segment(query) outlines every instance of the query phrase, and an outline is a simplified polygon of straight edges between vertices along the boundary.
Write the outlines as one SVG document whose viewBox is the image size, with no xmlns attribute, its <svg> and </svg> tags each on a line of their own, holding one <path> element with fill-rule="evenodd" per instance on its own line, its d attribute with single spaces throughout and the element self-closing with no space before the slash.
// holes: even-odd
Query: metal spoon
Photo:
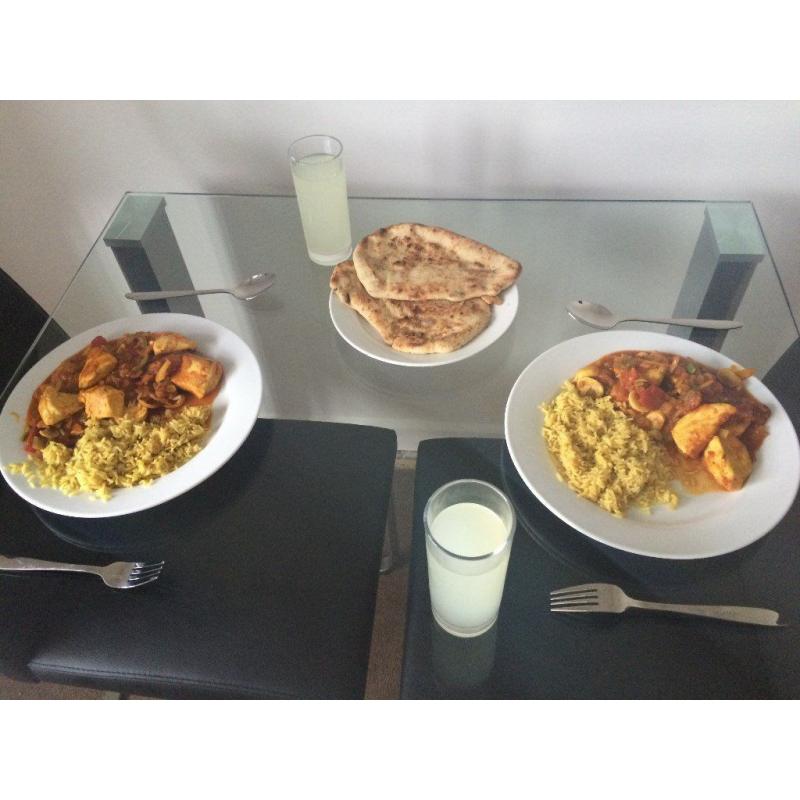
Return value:
<svg viewBox="0 0 800 800">
<path fill-rule="evenodd" d="M 228 293 L 242 300 L 250 300 L 270 288 L 276 279 L 275 273 L 258 273 L 250 277 L 231 288 L 208 289 L 202 290 L 177 290 L 142 292 L 130 292 L 125 294 L 126 298 L 134 300 L 144 300 L 167 299 L 187 296 L 220 293 Z"/>
<path fill-rule="evenodd" d="M 602 329 L 611 329 L 621 322 L 632 321 L 646 322 L 720 330 L 736 329 L 742 327 L 743 323 L 736 321 L 700 319 L 662 318 L 651 318 L 639 316 L 622 317 L 614 314 L 608 309 L 601 305 L 581 300 L 570 302 L 567 306 L 567 311 L 573 318 L 590 326 Z"/>
</svg>

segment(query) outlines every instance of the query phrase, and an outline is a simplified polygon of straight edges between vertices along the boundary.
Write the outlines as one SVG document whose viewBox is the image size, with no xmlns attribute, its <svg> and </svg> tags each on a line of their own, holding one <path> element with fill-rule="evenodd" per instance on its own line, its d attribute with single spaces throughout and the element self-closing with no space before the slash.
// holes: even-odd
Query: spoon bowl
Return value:
<svg viewBox="0 0 800 800">
<path fill-rule="evenodd" d="M 576 300 L 569 303 L 567 307 L 568 312 L 572 318 L 596 328 L 603 329 L 608 329 L 612 328 L 619 323 L 621 319 L 604 306 L 586 301 L 582 300 Z"/>
<path fill-rule="evenodd" d="M 251 276 L 238 284 L 231 289 L 229 292 L 239 299 L 250 300 L 257 296 L 271 287 L 274 282 L 276 276 L 271 273 L 258 273 Z"/>
</svg>

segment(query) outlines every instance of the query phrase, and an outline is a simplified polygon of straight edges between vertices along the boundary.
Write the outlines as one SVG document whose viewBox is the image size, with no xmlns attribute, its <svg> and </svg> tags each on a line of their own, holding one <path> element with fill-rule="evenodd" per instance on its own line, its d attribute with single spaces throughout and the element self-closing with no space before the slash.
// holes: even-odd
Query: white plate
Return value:
<svg viewBox="0 0 800 800">
<path fill-rule="evenodd" d="M 578 369 L 608 353 L 630 349 L 657 350 L 690 357 L 715 369 L 732 365 L 731 360 L 717 352 L 689 340 L 657 333 L 629 331 L 592 333 L 562 342 L 539 356 L 522 372 L 509 395 L 505 416 L 505 437 L 514 466 L 535 496 L 556 515 L 577 530 L 598 541 L 624 551 L 661 558 L 694 559 L 715 556 L 737 550 L 764 536 L 781 520 L 791 506 L 800 484 L 800 446 L 791 420 L 773 394 L 756 378 L 747 379 L 746 387 L 755 398 L 767 405 L 772 412 L 768 424 L 769 433 L 757 455 L 753 472 L 742 490 L 692 495 L 681 493 L 678 508 L 656 507 L 649 515 L 637 509 L 624 518 L 615 518 L 595 504 L 579 496 L 558 479 L 541 431 L 543 418 L 539 405 L 552 399 Z M 758 369 L 758 363 L 742 365 Z"/>
<path fill-rule="evenodd" d="M 258 362 L 250 349 L 239 337 L 220 325 L 205 318 L 186 314 L 156 313 L 120 319 L 102 324 L 75 336 L 52 351 L 30 369 L 13 390 L 0 415 L 0 470 L 11 488 L 29 502 L 42 509 L 67 516 L 96 518 L 118 516 L 148 509 L 178 496 L 205 480 L 229 460 L 248 436 L 256 420 L 261 401 L 262 379 Z M 104 502 L 87 494 L 67 496 L 54 489 L 31 487 L 23 475 L 10 475 L 7 464 L 23 462 L 27 457 L 21 440 L 26 412 L 34 390 L 62 361 L 76 353 L 99 334 L 109 339 L 135 331 L 174 331 L 196 340 L 200 352 L 222 363 L 224 374 L 223 384 L 213 404 L 212 426 L 203 449 L 183 466 L 148 485 L 113 490 L 112 498 Z"/>
<path fill-rule="evenodd" d="M 343 339 L 360 352 L 374 359 L 391 364 L 410 367 L 429 367 L 458 362 L 479 353 L 493 343 L 509 328 L 517 313 L 519 298 L 517 286 L 513 285 L 502 294 L 503 303 L 493 306 L 492 316 L 488 326 L 477 336 L 461 348 L 451 353 L 437 354 L 419 354 L 403 353 L 393 349 L 386 344 L 374 328 L 357 312 L 340 301 L 331 290 L 329 301 L 329 312 L 334 326 Z"/>
</svg>

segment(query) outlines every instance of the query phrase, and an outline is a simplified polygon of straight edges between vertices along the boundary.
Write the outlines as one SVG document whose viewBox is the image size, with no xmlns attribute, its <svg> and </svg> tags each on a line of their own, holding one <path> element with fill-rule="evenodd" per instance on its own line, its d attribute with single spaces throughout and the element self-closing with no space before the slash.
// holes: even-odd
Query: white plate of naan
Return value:
<svg viewBox="0 0 800 800">
<path fill-rule="evenodd" d="M 385 363 L 406 367 L 432 367 L 459 362 L 480 353 L 500 338 L 510 327 L 517 313 L 519 302 L 519 294 L 517 285 L 513 285 L 501 294 L 503 302 L 492 306 L 492 315 L 488 326 L 473 339 L 457 350 L 448 353 L 428 354 L 405 353 L 394 349 L 385 343 L 375 328 L 353 309 L 341 302 L 332 290 L 329 299 L 329 311 L 332 322 L 339 335 L 352 347 L 366 356 Z"/>
</svg>

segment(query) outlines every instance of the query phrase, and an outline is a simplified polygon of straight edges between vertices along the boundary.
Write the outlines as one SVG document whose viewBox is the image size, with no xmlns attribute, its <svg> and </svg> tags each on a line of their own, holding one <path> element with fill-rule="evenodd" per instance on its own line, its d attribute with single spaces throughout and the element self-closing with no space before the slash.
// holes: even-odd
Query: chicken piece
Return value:
<svg viewBox="0 0 800 800">
<path fill-rule="evenodd" d="M 114 418 L 122 418 L 125 413 L 125 397 L 123 391 L 109 386 L 102 385 L 83 390 L 78 396 L 83 400 L 87 417 L 95 419 Z"/>
<path fill-rule="evenodd" d="M 722 430 L 719 434 L 713 437 L 704 451 L 703 460 L 708 471 L 717 483 L 727 491 L 735 491 L 741 489 L 752 471 L 752 461 L 748 450 L 738 438 L 726 430 Z"/>
<path fill-rule="evenodd" d="M 198 398 L 202 398 L 216 388 L 222 376 L 222 368 L 220 363 L 215 361 L 192 354 L 183 354 L 179 370 L 171 378 L 172 382 L 177 386 Z"/>
<path fill-rule="evenodd" d="M 85 362 L 78 377 L 78 388 L 83 389 L 88 388 L 94 385 L 111 373 L 118 363 L 116 357 L 101 347 L 94 346 L 89 348 Z"/>
<path fill-rule="evenodd" d="M 127 406 L 125 410 L 125 417 L 136 422 L 144 421 L 146 419 L 149 409 L 148 405 L 140 400 Z"/>
<path fill-rule="evenodd" d="M 43 422 L 48 426 L 54 425 L 82 409 L 82 404 L 78 395 L 61 392 L 51 385 L 43 387 L 38 403 L 38 412 Z"/>
<path fill-rule="evenodd" d="M 646 379 L 656 386 L 660 385 L 666 374 L 668 364 L 656 361 L 641 359 L 638 365 L 640 370 Z"/>
<path fill-rule="evenodd" d="M 727 403 L 703 404 L 679 419 L 672 429 L 672 436 L 675 443 L 682 453 L 691 458 L 698 458 L 723 424 L 729 420 L 736 412 L 736 407 Z"/>
<path fill-rule="evenodd" d="M 197 344 L 196 342 L 176 333 L 162 333 L 155 338 L 152 344 L 152 350 L 155 355 L 196 349 Z"/>
</svg>

